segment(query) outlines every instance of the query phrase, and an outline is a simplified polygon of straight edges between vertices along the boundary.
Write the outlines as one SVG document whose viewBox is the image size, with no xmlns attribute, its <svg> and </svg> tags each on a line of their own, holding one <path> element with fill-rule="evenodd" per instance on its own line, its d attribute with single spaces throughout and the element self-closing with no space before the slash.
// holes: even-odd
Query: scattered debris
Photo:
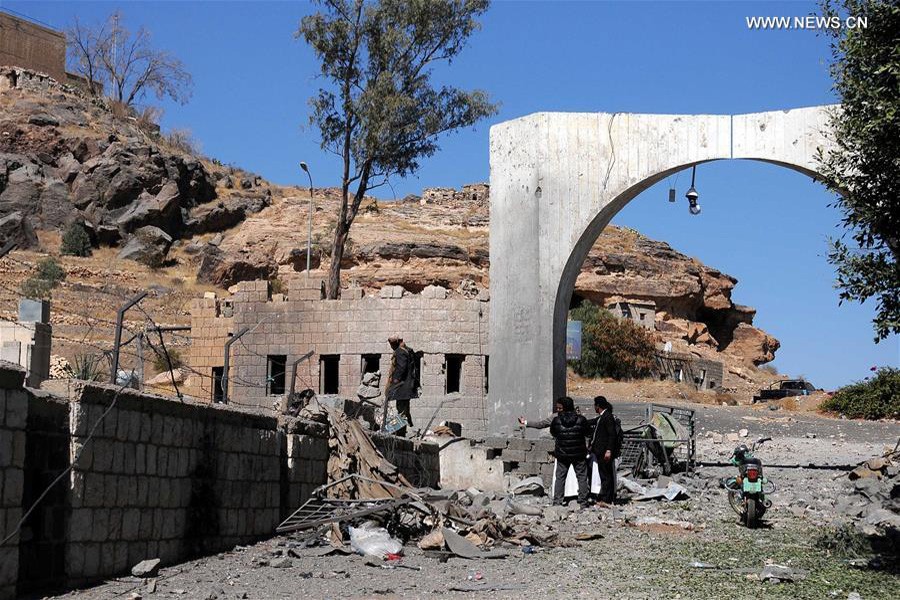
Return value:
<svg viewBox="0 0 900 600">
<path fill-rule="evenodd" d="M 509 591 L 522 590 L 527 588 L 524 584 L 485 583 L 473 583 L 471 584 L 458 584 L 454 585 L 449 588 L 450 591 L 471 592 Z"/>
<path fill-rule="evenodd" d="M 161 561 L 158 559 L 148 559 L 140 562 L 132 567 L 131 572 L 134 577 L 145 578 L 155 577 L 158 573 L 159 567 Z"/>
<path fill-rule="evenodd" d="M 759 575 L 760 581 L 771 583 L 791 583 L 805 579 L 806 573 L 800 570 L 793 569 L 787 566 L 775 564 L 769 564 L 764 567 Z"/>
<path fill-rule="evenodd" d="M 523 495 L 528 494 L 538 496 L 542 496 L 546 495 L 546 490 L 544 486 L 542 478 L 539 476 L 533 476 L 522 480 L 512 487 L 511 492 L 514 495 Z"/>
<path fill-rule="evenodd" d="M 686 521 L 665 519 L 653 516 L 647 516 L 643 517 L 640 517 L 634 521 L 634 525 L 638 527 L 645 527 L 660 526 L 668 528 L 675 528 L 687 531 L 692 531 L 695 527 L 693 523 Z"/>
<path fill-rule="evenodd" d="M 403 550 L 403 544 L 391 536 L 385 528 L 375 526 L 372 522 L 366 522 L 360 527 L 349 527 L 350 543 L 352 549 L 359 554 L 380 558 L 401 554 Z"/>
</svg>

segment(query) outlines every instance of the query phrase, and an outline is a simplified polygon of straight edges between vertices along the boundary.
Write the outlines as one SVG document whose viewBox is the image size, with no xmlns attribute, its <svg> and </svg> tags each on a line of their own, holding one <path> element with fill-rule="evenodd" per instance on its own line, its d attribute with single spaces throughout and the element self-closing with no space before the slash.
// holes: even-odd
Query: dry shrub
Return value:
<svg viewBox="0 0 900 600">
<path fill-rule="evenodd" d="M 125 103 L 112 99 L 108 99 L 107 104 L 111 113 L 116 119 L 122 120 L 133 116 L 133 109 Z"/>
<path fill-rule="evenodd" d="M 161 108 L 154 106 L 146 106 L 138 115 L 136 121 L 137 126 L 144 132 L 158 133 L 159 129 L 159 125 L 163 112 Z"/>
<path fill-rule="evenodd" d="M 173 149 L 187 154 L 200 155 L 200 146 L 189 129 L 180 128 L 174 129 L 163 135 L 163 139 L 168 146 Z"/>
</svg>

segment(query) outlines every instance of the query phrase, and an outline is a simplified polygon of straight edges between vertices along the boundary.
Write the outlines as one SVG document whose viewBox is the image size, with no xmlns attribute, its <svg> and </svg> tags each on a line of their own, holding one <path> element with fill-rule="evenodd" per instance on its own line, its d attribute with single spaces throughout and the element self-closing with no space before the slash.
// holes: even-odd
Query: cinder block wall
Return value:
<svg viewBox="0 0 900 600">
<path fill-rule="evenodd" d="M 276 418 L 216 405 L 183 402 L 87 382 L 72 382 L 64 398 L 24 387 L 25 372 L 17 365 L 0 362 L 0 531 L 4 537 L 13 531 L 22 515 L 56 475 L 72 465 L 70 473 L 37 505 L 22 532 L 0 548 L 0 600 L 49 590 L 48 586 L 78 586 L 127 572 L 137 561 L 158 557 L 167 565 L 193 556 L 213 553 L 270 536 L 281 519 L 301 505 L 327 478 L 328 442 L 326 425 L 298 420 L 280 425 Z M 391 456 L 406 474 L 425 466 L 425 480 L 437 482 L 437 445 L 400 440 Z"/>
<path fill-rule="evenodd" d="M 26 435 L 25 431 L 28 408 L 28 396 L 23 388 L 25 373 L 20 366 L 0 361 L 0 541 L 13 532 L 22 515 L 22 501 Z M 16 598 L 16 585 L 19 567 L 18 548 L 20 537 L 16 535 L 0 547 L 0 600 Z"/>
<path fill-rule="evenodd" d="M 338 394 L 354 399 L 361 379 L 362 354 L 381 354 L 382 390 L 390 365 L 391 350 L 386 340 L 392 334 L 401 335 L 409 346 L 424 353 L 421 369 L 422 395 L 411 404 L 414 425 L 423 426 L 437 413 L 435 421 L 450 420 L 460 422 L 466 436 L 481 436 L 484 431 L 484 406 L 487 394 L 487 368 L 489 304 L 485 301 L 442 297 L 438 292 L 404 296 L 401 289 L 391 289 L 382 297 L 360 297 L 351 289 L 342 300 L 321 300 L 320 281 L 298 278 L 289 281 L 287 295 L 269 295 L 267 281 L 241 282 L 229 302 L 233 309 L 233 317 L 222 316 L 223 301 L 198 300 L 193 305 L 191 366 L 201 374 L 191 376 L 198 381 L 210 381 L 214 367 L 221 367 L 224 361 L 223 347 L 229 331 L 251 330 L 230 347 L 229 402 L 241 406 L 271 409 L 278 399 L 267 383 L 269 356 L 286 356 L 285 389 L 290 390 L 291 363 L 312 349 L 314 356 L 298 366 L 296 389 L 311 388 L 318 393 L 323 393 L 322 356 L 339 355 Z M 459 392 L 447 394 L 447 354 L 464 356 Z M 206 399 L 212 395 L 202 387 L 197 396 Z M 374 399 L 379 404 L 384 396 Z"/>
<path fill-rule="evenodd" d="M 285 463 L 287 484 L 283 490 L 282 517 L 285 518 L 297 509 L 312 495 L 312 491 L 327 482 L 327 463 L 329 456 L 328 441 L 324 424 L 306 422 L 297 420 L 288 425 L 286 439 L 286 459 Z"/>
<path fill-rule="evenodd" d="M 117 390 L 109 386 L 82 384 L 79 396 L 71 405 L 71 451 L 81 454 L 71 473 L 71 516 L 68 533 L 69 549 L 66 568 L 70 582 L 76 585 L 126 571 L 140 560 L 157 557 L 170 564 L 192 555 L 206 554 L 253 541 L 272 532 L 280 517 L 280 466 L 282 436 L 277 433 L 275 418 L 241 413 L 215 406 L 178 403 L 162 398 Z M 88 436 L 103 414 L 107 413 L 88 443 Z"/>
</svg>

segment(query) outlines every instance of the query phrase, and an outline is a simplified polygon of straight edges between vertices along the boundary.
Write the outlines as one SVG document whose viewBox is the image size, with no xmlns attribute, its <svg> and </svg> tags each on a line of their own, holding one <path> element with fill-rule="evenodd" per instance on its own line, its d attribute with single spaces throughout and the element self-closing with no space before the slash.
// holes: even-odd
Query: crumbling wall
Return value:
<svg viewBox="0 0 900 600">
<path fill-rule="evenodd" d="M 232 306 L 224 301 L 218 301 L 213 297 L 193 299 L 191 306 L 191 344 L 189 354 L 189 363 L 192 369 L 185 382 L 185 393 L 203 401 L 213 401 L 215 383 L 213 369 L 222 367 L 224 362 L 224 345 L 233 330 Z"/>
<path fill-rule="evenodd" d="M 82 452 L 70 475 L 72 510 L 68 534 L 69 545 L 67 571 L 70 581 L 75 585 L 125 571 L 142 559 L 158 557 L 166 564 L 191 556 L 209 553 L 253 541 L 272 532 L 280 517 L 280 465 L 282 436 L 277 435 L 275 418 L 242 413 L 213 406 L 200 406 L 124 391 L 118 393 L 111 387 L 83 383 L 71 406 L 72 452 Z M 99 421 L 91 440 L 87 442 L 92 430 Z"/>
<path fill-rule="evenodd" d="M 26 436 L 25 432 L 28 410 L 28 396 L 23 386 L 26 373 L 19 366 L 0 361 L 0 537 L 0 541 L 12 532 L 22 515 L 22 496 L 23 486 Z M 20 536 L 16 535 L 5 544 L 0 545 L 0 599 L 6 600 L 16 597 L 16 585 L 19 567 L 18 546 Z"/>
<path fill-rule="evenodd" d="M 288 424 L 286 428 L 286 459 L 284 463 L 286 485 L 283 488 L 282 517 L 286 517 L 310 497 L 314 489 L 327 482 L 327 464 L 329 456 L 327 433 L 324 424 L 298 420 Z"/>
<path fill-rule="evenodd" d="M 232 404 L 270 410 L 278 408 L 291 383 L 292 363 L 311 350 L 314 356 L 297 366 L 296 390 L 310 388 L 319 394 L 334 393 L 354 399 L 362 377 L 363 355 L 378 355 L 383 391 L 392 354 L 386 338 L 400 334 L 411 348 L 423 354 L 421 366 L 422 396 L 411 403 L 414 425 L 425 426 L 435 415 L 435 422 L 446 420 L 460 422 L 466 435 L 478 435 L 484 432 L 484 407 L 488 390 L 488 301 L 445 297 L 438 288 L 427 288 L 418 296 L 389 285 L 383 298 L 363 297 L 351 289 L 342 300 L 321 300 L 321 280 L 301 277 L 288 281 L 287 294 L 272 294 L 267 281 L 241 282 L 230 300 L 195 300 L 192 315 L 191 381 L 187 391 L 199 398 L 210 399 L 213 373 L 224 364 L 224 346 L 229 334 L 249 330 L 231 346 L 228 398 Z M 274 380 L 271 356 L 284 361 L 283 392 Z M 456 382 L 450 386 L 452 356 L 461 361 Z M 328 360 L 338 363 L 336 379 L 329 380 Z M 380 405 L 384 394 L 373 401 Z"/>
<path fill-rule="evenodd" d="M 413 485 L 417 487 L 439 487 L 441 476 L 439 447 L 437 444 L 390 436 L 383 436 L 377 435 L 372 438 L 374 444 L 387 460 L 396 466 L 402 475 Z"/>
<path fill-rule="evenodd" d="M 463 203 L 468 203 L 478 205 L 486 205 L 489 200 L 489 183 L 475 183 L 465 185 L 459 190 L 454 188 L 440 187 L 423 188 L 420 204 L 444 204 L 456 202 Z"/>
</svg>

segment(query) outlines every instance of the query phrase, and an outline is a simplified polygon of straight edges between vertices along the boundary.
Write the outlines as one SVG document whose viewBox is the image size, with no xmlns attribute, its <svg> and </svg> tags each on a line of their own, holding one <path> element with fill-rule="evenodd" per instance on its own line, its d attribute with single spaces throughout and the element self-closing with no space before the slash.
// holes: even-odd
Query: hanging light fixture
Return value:
<svg viewBox="0 0 900 600">
<path fill-rule="evenodd" d="M 690 189 L 686 193 L 686 197 L 689 202 L 689 210 L 692 215 L 698 215 L 702 211 L 698 202 L 699 194 L 695 187 L 696 165 L 692 167 L 692 177 Z"/>
</svg>

